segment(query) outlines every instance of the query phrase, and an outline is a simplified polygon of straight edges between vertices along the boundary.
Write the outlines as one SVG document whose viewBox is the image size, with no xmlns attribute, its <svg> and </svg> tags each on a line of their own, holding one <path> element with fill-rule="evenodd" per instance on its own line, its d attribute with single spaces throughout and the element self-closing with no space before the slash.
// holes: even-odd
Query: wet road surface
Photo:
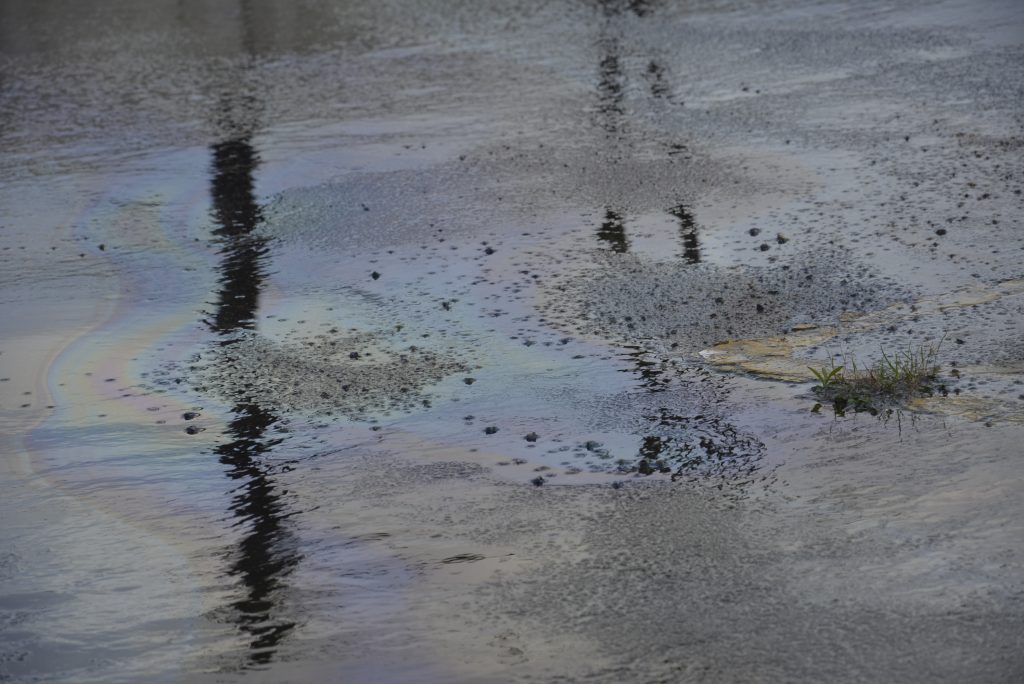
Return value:
<svg viewBox="0 0 1024 684">
<path fill-rule="evenodd" d="M 874 3 L 591 0 L 556 2 L 20 2 L 0 2 L 0 681 L 707 682 L 1015 682 L 1024 676 L 1024 465 L 1024 286 L 1022 282 L 1024 14 L 1015 2 Z M 813 412 L 812 367 L 839 353 L 862 357 L 941 341 L 942 392 L 878 416 Z"/>
</svg>

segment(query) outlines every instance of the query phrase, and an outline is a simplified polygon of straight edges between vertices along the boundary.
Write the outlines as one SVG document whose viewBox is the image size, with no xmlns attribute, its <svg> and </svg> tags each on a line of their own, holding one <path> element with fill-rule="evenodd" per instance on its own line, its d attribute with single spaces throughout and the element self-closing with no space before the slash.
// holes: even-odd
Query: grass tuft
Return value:
<svg viewBox="0 0 1024 684">
<path fill-rule="evenodd" d="M 839 364 L 836 357 L 830 356 L 828 364 L 818 368 L 809 367 L 818 382 L 812 390 L 822 402 L 831 403 L 837 415 L 843 416 L 848 409 L 857 412 L 865 411 L 877 416 L 879 410 L 901 404 L 915 397 L 934 395 L 939 372 L 938 356 L 942 340 L 937 345 L 928 344 L 902 351 L 888 352 L 882 349 L 880 359 L 869 365 L 861 365 L 853 355 L 843 355 Z M 819 402 L 811 411 L 817 412 L 822 407 Z"/>
</svg>

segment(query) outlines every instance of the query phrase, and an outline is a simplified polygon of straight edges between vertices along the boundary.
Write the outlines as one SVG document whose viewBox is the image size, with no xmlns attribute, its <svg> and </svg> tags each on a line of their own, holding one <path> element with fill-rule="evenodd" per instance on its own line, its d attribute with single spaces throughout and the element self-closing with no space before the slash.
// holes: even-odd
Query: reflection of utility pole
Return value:
<svg viewBox="0 0 1024 684">
<path fill-rule="evenodd" d="M 609 133 L 613 134 L 619 131 L 624 108 L 623 75 L 621 69 L 618 53 L 618 41 L 611 37 L 606 37 L 601 41 L 605 51 L 599 64 L 598 98 L 599 104 L 598 110 L 602 117 L 602 127 Z"/>
<path fill-rule="evenodd" d="M 598 124 L 606 133 L 608 137 L 613 137 L 620 132 L 622 118 L 625 113 L 623 75 L 619 58 L 619 40 L 609 32 L 609 22 L 622 11 L 621 0 L 598 0 L 598 5 L 604 18 L 604 23 L 598 41 L 601 53 L 598 69 L 597 98 Z M 604 219 L 597 232 L 598 239 L 609 246 L 612 251 L 618 253 L 625 253 L 629 251 L 629 242 L 626 236 L 622 215 L 611 208 L 606 208 Z"/>
<path fill-rule="evenodd" d="M 243 631 L 251 635 L 249 659 L 256 664 L 264 664 L 272 659 L 280 640 L 295 628 L 295 622 L 278 616 L 283 579 L 300 560 L 291 533 L 284 524 L 288 512 L 268 468 L 261 459 L 282 440 L 266 438 L 266 433 L 278 418 L 250 401 L 239 388 L 238 400 L 226 433 L 232 439 L 214 449 L 221 463 L 229 467 L 228 477 L 239 482 L 230 506 L 231 512 L 246 530 L 232 553 L 233 559 L 228 572 L 243 584 L 244 597 L 232 603 L 233 619 Z M 209 327 L 219 335 L 227 359 L 240 331 L 253 328 L 265 273 L 266 239 L 253 234 L 262 218 L 254 194 L 252 178 L 259 159 L 247 135 L 212 144 L 213 170 L 211 185 L 214 218 L 219 226 L 213 231 L 220 246 L 220 290 Z"/>
<path fill-rule="evenodd" d="M 650 83 L 650 91 L 652 96 L 656 98 L 666 98 L 670 93 L 670 89 L 665 77 L 665 68 L 655 60 L 653 59 L 649 61 L 647 69 L 647 76 Z"/>
<path fill-rule="evenodd" d="M 754 438 L 741 437 L 734 426 L 714 416 L 678 416 L 662 405 L 655 415 L 646 416 L 648 434 L 641 436 L 635 471 L 643 475 L 672 472 L 672 480 L 684 477 L 739 480 L 753 474 L 765 446 Z M 612 138 L 621 133 L 626 124 L 625 89 L 626 81 L 621 64 L 621 43 L 612 30 L 612 22 L 626 11 L 642 18 L 654 11 L 656 0 L 597 0 L 604 20 L 598 43 L 602 50 L 599 63 L 597 93 L 599 126 Z M 625 345 L 625 358 L 631 362 L 623 372 L 634 373 L 643 392 L 660 393 L 671 389 L 676 370 L 650 358 L 651 354 L 637 345 Z M 701 251 L 697 225 L 693 212 L 685 204 L 678 204 L 667 211 L 678 223 L 682 259 L 689 264 L 701 263 Z M 596 233 L 597 238 L 613 252 L 625 253 L 631 250 L 622 214 L 606 207 L 604 218 Z M 646 75 L 653 98 L 668 98 L 671 93 L 665 67 L 654 58 L 647 63 Z M 686 149 L 680 145 L 674 145 L 674 154 Z M 739 486 L 750 484 L 740 480 Z"/>
<path fill-rule="evenodd" d="M 618 0 L 600 0 L 599 5 L 605 20 L 598 41 L 601 52 L 598 68 L 598 84 L 597 88 L 599 124 L 608 134 L 614 135 L 619 132 L 625 112 L 624 105 L 624 75 L 621 68 L 619 39 L 609 30 L 611 20 L 623 12 Z"/>
<path fill-rule="evenodd" d="M 691 211 L 684 205 L 680 204 L 670 209 L 669 213 L 679 221 L 682 246 L 682 257 L 688 264 L 698 264 L 701 259 L 697 225 Z"/>
<path fill-rule="evenodd" d="M 656 0 L 597 0 L 597 4 L 605 17 L 610 17 L 619 15 L 627 11 L 641 17 L 645 16 L 653 10 L 653 5 L 656 4 Z"/>
<path fill-rule="evenodd" d="M 652 6 L 654 3 L 650 0 L 629 0 L 628 5 L 628 9 L 634 14 L 641 17 L 645 16 L 654 10 Z"/>
<path fill-rule="evenodd" d="M 229 554 L 228 574 L 240 581 L 242 596 L 230 603 L 230 619 L 250 638 L 247 659 L 252 666 L 271 662 L 281 641 L 296 628 L 296 622 L 282 616 L 282 598 L 288 586 L 283 582 L 301 559 L 294 536 L 284 520 L 291 514 L 264 458 L 283 440 L 266 435 L 279 418 L 254 403 L 243 388 L 235 388 L 235 403 L 225 434 L 230 439 L 213 450 L 227 469 L 226 475 L 237 483 L 229 508 L 243 534 Z M 210 147 L 212 160 L 210 186 L 215 243 L 220 247 L 219 286 L 214 309 L 206 324 L 219 337 L 224 361 L 231 364 L 231 349 L 243 331 L 254 329 L 260 295 L 266 275 L 267 239 L 256 232 L 263 216 L 254 191 L 254 175 L 260 161 L 251 141 L 262 107 L 245 83 L 245 74 L 232 72 L 230 82 L 221 83 L 218 108 L 212 117 L 219 138 Z M 245 0 L 241 0 L 239 16 L 241 23 L 240 50 L 244 55 L 253 56 L 251 7 Z"/>
<path fill-rule="evenodd" d="M 233 613 L 231 619 L 245 632 L 251 635 L 249 661 L 263 665 L 273 659 L 278 643 L 295 628 L 295 622 L 278 617 L 282 581 L 300 561 L 289 531 L 283 524 L 289 513 L 266 466 L 259 462 L 259 458 L 279 443 L 281 439 L 267 440 L 264 433 L 277 421 L 276 417 L 252 404 L 239 404 L 233 409 L 234 417 L 229 424 L 227 433 L 235 439 L 215 449 L 222 464 L 229 466 L 228 477 L 240 482 L 231 502 L 231 511 L 248 529 L 234 551 L 229 574 L 239 578 L 244 586 L 244 596 L 232 603 Z"/>
<path fill-rule="evenodd" d="M 606 209 L 604 221 L 600 225 L 597 234 L 598 239 L 607 244 L 611 250 L 617 253 L 625 253 L 629 251 L 629 242 L 625 232 L 623 220 L 620 214 L 610 208 Z"/>
<path fill-rule="evenodd" d="M 632 361 L 633 367 L 629 371 L 638 375 L 642 387 L 646 390 L 653 393 L 665 391 L 670 383 L 670 377 L 661 363 L 648 359 L 648 352 L 639 346 L 633 345 L 623 345 L 626 350 L 624 357 Z"/>
<path fill-rule="evenodd" d="M 261 219 L 261 213 L 253 193 L 253 171 L 258 161 L 247 136 L 219 142 L 211 146 L 214 171 L 211 184 L 215 220 L 218 226 L 213 232 L 221 245 L 220 290 L 210 327 L 219 334 L 228 335 L 239 330 L 252 328 L 264 275 L 262 265 L 266 252 L 266 239 L 251 234 Z"/>
</svg>

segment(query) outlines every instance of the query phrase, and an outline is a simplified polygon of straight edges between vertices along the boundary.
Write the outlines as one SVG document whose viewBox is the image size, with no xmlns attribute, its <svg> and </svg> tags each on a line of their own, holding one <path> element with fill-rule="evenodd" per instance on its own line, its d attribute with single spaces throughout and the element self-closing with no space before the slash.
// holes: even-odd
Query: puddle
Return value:
<svg viewBox="0 0 1024 684">
<path fill-rule="evenodd" d="M 708 8 L 638 1 L 430 7 L 404 0 L 353 6 L 315 0 L 297 9 L 262 4 L 227 13 L 204 7 L 22 12 L 0 2 L 6 89 L 0 96 L 7 163 L 0 164 L 0 313 L 8 323 L 0 337 L 0 542 L 0 679 L 82 682 L 389 681 L 399 682 L 1004 680 L 1020 670 L 1021 474 L 1018 455 L 1024 411 L 1018 104 L 1019 46 L 978 29 L 1011 13 L 998 2 L 982 13 L 860 4 L 834 17 L 812 3 Z M 810 413 L 809 368 L 842 353 L 862 358 L 940 341 L 946 396 L 910 402 L 905 424 Z"/>
</svg>

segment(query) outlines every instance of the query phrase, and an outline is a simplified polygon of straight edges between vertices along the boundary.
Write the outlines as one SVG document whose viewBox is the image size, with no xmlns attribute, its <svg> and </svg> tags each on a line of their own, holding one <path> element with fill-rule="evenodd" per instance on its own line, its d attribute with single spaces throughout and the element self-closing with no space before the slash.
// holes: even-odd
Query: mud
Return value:
<svg viewBox="0 0 1024 684">
<path fill-rule="evenodd" d="M 225 401 L 242 400 L 255 403 L 274 412 L 307 413 L 323 416 L 337 415 L 354 418 L 403 410 L 407 412 L 430 402 L 424 390 L 452 374 L 467 370 L 464 365 L 437 356 L 414 345 L 390 349 L 381 345 L 386 336 L 370 334 L 340 335 L 333 333 L 319 334 L 310 339 L 295 334 L 289 335 L 290 347 L 255 336 L 247 336 L 215 349 L 188 366 L 187 378 L 199 391 Z"/>
<path fill-rule="evenodd" d="M 900 289 L 893 283 L 880 282 L 867 268 L 848 263 L 849 259 L 816 252 L 813 259 L 805 254 L 765 269 L 721 269 L 710 266 L 681 267 L 673 263 L 644 263 L 638 260 L 619 259 L 599 275 L 590 274 L 580 283 L 567 285 L 568 298 L 578 297 L 578 305 L 555 322 L 568 326 L 575 321 L 581 333 L 620 340 L 624 343 L 655 342 L 663 349 L 689 353 L 731 338 L 764 336 L 809 323 L 834 324 L 844 312 L 878 309 L 900 300 Z"/>
</svg>

